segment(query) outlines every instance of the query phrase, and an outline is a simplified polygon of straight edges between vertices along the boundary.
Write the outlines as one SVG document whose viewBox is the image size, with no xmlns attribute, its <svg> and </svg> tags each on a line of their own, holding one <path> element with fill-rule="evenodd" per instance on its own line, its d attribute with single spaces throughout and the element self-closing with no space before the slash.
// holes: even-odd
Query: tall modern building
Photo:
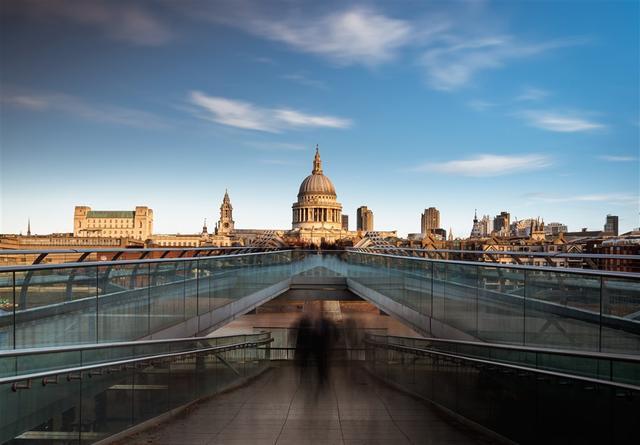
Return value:
<svg viewBox="0 0 640 445">
<path fill-rule="evenodd" d="M 366 232 L 374 230 L 373 212 L 365 206 L 362 206 L 357 209 L 357 230 Z"/>
<path fill-rule="evenodd" d="M 440 214 L 439 210 L 434 207 L 428 207 L 421 215 L 421 233 L 424 235 L 432 232 L 436 229 L 440 228 Z"/>
<path fill-rule="evenodd" d="M 506 212 L 507 211 L 503 211 L 498 215 L 496 215 L 493 221 L 493 231 L 502 234 L 506 235 L 509 233 L 511 221 L 510 220 L 510 213 Z"/>
<path fill-rule="evenodd" d="M 606 221 L 604 227 L 604 231 L 612 233 L 616 236 L 618 236 L 619 232 L 618 224 L 619 218 L 618 216 L 614 215 L 607 215 L 606 217 Z"/>
<path fill-rule="evenodd" d="M 153 234 L 153 210 L 144 206 L 137 206 L 134 211 L 93 210 L 89 207 L 85 206 L 76 206 L 74 212 L 74 237 L 95 237 L 118 238 L 130 238 L 140 240 L 146 240 Z"/>
<path fill-rule="evenodd" d="M 349 230 L 349 219 L 348 215 L 342 215 L 341 219 L 342 223 L 342 230 L 347 231 Z"/>
</svg>

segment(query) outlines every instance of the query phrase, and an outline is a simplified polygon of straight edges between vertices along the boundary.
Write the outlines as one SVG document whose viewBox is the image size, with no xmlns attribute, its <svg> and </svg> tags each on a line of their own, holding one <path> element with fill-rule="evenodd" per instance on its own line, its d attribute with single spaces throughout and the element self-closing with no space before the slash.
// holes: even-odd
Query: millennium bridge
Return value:
<svg viewBox="0 0 640 445">
<path fill-rule="evenodd" d="M 230 248 L 196 248 L 18 252 L 0 252 L 28 263 L 0 267 L 0 443 L 278 443 L 457 443 L 572 443 L 623 444 L 636 442 L 640 413 L 640 273 L 452 259 L 450 251 L 438 255 L 367 249 L 324 251 Z M 338 323 L 339 339 L 331 356 L 329 386 L 324 388 L 295 366 L 295 328 L 255 326 L 242 333 L 219 335 L 225 328 L 268 305 L 294 297 L 299 301 L 363 301 L 415 334 L 394 336 L 383 330 Z"/>
</svg>

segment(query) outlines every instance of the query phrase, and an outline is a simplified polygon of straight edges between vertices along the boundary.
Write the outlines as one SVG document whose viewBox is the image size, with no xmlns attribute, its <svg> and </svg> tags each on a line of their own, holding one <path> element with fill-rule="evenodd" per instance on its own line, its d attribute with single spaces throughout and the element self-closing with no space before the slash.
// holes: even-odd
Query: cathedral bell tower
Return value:
<svg viewBox="0 0 640 445">
<path fill-rule="evenodd" d="M 222 204 L 220 208 L 220 218 L 216 226 L 216 235 L 229 235 L 234 229 L 234 223 L 232 214 L 233 208 L 227 191 L 226 189 Z"/>
</svg>

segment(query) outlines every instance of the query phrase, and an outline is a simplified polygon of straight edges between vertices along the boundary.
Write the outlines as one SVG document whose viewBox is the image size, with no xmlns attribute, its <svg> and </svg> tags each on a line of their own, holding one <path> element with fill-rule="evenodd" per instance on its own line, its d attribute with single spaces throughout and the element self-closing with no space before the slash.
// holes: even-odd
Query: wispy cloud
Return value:
<svg viewBox="0 0 640 445">
<path fill-rule="evenodd" d="M 204 16 L 208 19 L 241 28 L 250 33 L 275 41 L 283 43 L 297 51 L 319 55 L 339 64 L 349 65 L 353 64 L 376 65 L 393 59 L 397 50 L 411 41 L 416 32 L 407 21 L 386 16 L 372 7 L 359 6 L 323 15 L 314 14 L 310 15 L 290 14 L 286 17 L 276 16 L 261 9 L 260 5 L 253 4 L 245 9 L 236 8 L 227 18 L 213 12 Z"/>
<path fill-rule="evenodd" d="M 508 155 L 482 154 L 468 159 L 454 160 L 438 163 L 426 163 L 414 169 L 416 171 L 433 172 L 458 175 L 478 177 L 485 177 L 506 175 L 545 168 L 553 164 L 552 160 L 547 156 L 538 154 Z"/>
<path fill-rule="evenodd" d="M 14 9 L 19 13 L 28 14 L 42 20 L 61 21 L 97 29 L 110 39 L 142 46 L 154 46 L 161 45 L 173 39 L 174 34 L 164 22 L 143 3 L 123 2 L 116 2 L 105 0 L 79 1 L 65 0 L 49 0 L 45 1 L 31 0 L 24 0 L 20 2 L 14 2 L 10 7 Z"/>
<path fill-rule="evenodd" d="M 262 159 L 261 158 L 260 163 L 270 165 L 296 165 L 299 163 L 290 160 L 280 159 Z"/>
<path fill-rule="evenodd" d="M 281 77 L 284 79 L 289 80 L 297 83 L 301 85 L 315 88 L 323 90 L 328 90 L 328 87 L 326 83 L 320 80 L 315 79 L 311 78 L 304 74 L 300 73 L 289 73 L 291 74 L 286 74 Z"/>
<path fill-rule="evenodd" d="M 540 193 L 527 194 L 527 197 L 538 201 L 552 203 L 588 202 L 601 202 L 605 203 L 626 205 L 627 204 L 638 203 L 640 196 L 629 193 L 602 193 L 578 195 L 561 196 L 557 196 Z"/>
<path fill-rule="evenodd" d="M 589 119 L 584 117 L 584 113 L 566 112 L 560 112 L 541 110 L 527 110 L 517 114 L 526 120 L 529 125 L 538 128 L 550 131 L 571 133 L 574 132 L 584 132 L 605 129 L 606 125 Z"/>
<path fill-rule="evenodd" d="M 496 104 L 492 102 L 481 100 L 472 100 L 467 103 L 467 104 L 470 108 L 476 111 L 485 111 L 496 106 Z"/>
<path fill-rule="evenodd" d="M 426 70 L 428 84 L 435 89 L 447 91 L 458 89 L 467 85 L 477 73 L 485 70 L 499 68 L 505 65 L 508 60 L 523 58 L 538 55 L 553 50 L 583 43 L 584 39 L 567 39 L 553 40 L 540 43 L 525 43 L 519 42 L 513 37 L 509 35 L 497 35 L 480 38 L 471 38 L 449 37 L 445 44 L 425 51 L 421 60 Z"/>
<path fill-rule="evenodd" d="M 157 115 L 141 110 L 105 104 L 91 103 L 79 97 L 62 93 L 13 91 L 5 88 L 0 95 L 0 102 L 9 106 L 29 110 L 35 112 L 60 112 L 88 120 L 103 123 L 143 128 L 158 128 L 167 127 L 168 123 Z"/>
<path fill-rule="evenodd" d="M 611 162 L 628 162 L 637 161 L 638 159 L 637 157 L 629 156 L 625 156 L 605 155 L 601 155 L 603 156 L 598 156 L 599 159 Z"/>
<path fill-rule="evenodd" d="M 200 111 L 204 113 L 202 117 L 220 124 L 239 128 L 278 133 L 286 129 L 308 127 L 349 128 L 353 122 L 349 119 L 325 115 L 313 115 L 289 108 L 267 108 L 258 106 L 249 102 L 207 95 L 198 91 L 191 91 L 189 98 L 191 103 L 199 107 Z"/>
<path fill-rule="evenodd" d="M 518 101 L 539 101 L 545 98 L 550 95 L 549 91 L 538 88 L 530 87 L 526 87 L 515 99 Z"/>
<path fill-rule="evenodd" d="M 190 13 L 192 17 L 239 28 L 254 35 L 283 44 L 296 51 L 317 55 L 340 65 L 355 65 L 376 66 L 397 59 L 403 50 L 410 48 L 420 51 L 418 63 L 425 68 L 428 85 L 438 90 L 455 90 L 468 84 L 479 72 L 504 66 L 509 61 L 538 55 L 561 48 L 582 44 L 587 40 L 578 38 L 565 38 L 535 42 L 521 40 L 486 23 L 494 23 L 480 15 L 483 8 L 469 7 L 463 11 L 439 5 L 429 5 L 424 13 L 408 17 L 389 14 L 371 2 L 330 11 L 320 3 L 312 8 L 283 8 L 276 13 L 264 3 L 253 0 L 233 1 L 220 0 L 225 7 L 205 8 L 191 8 Z"/>
<path fill-rule="evenodd" d="M 259 150 L 268 151 L 298 151 L 311 150 L 303 144 L 299 144 L 286 142 L 263 142 L 251 141 L 246 144 L 250 146 Z"/>
</svg>

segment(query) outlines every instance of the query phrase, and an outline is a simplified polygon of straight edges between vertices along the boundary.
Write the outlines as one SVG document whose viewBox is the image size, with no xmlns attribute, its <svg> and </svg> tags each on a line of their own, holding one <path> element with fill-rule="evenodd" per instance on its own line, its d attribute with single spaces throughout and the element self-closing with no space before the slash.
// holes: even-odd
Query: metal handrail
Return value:
<svg viewBox="0 0 640 445">
<path fill-rule="evenodd" d="M 426 249 L 386 246 L 377 246 L 361 248 L 347 248 L 346 250 L 360 251 L 373 250 L 394 250 L 430 253 L 452 253 L 486 255 L 504 255 L 515 256 L 573 258 L 610 259 L 625 259 L 640 260 L 640 255 L 620 254 L 602 254 L 555 252 L 534 252 L 479 250 L 447 249 Z M 181 247 L 130 248 L 107 248 L 85 249 L 44 249 L 24 250 L 4 249 L 0 250 L 0 256 L 39 254 L 63 254 L 139 252 L 161 252 L 214 251 L 229 250 L 262 249 L 268 251 L 292 250 L 290 248 L 245 246 L 223 247 L 210 246 L 208 247 L 193 247 L 189 248 Z M 342 250 L 331 250 L 325 252 L 339 252 Z"/>
<path fill-rule="evenodd" d="M 555 348 L 545 348 L 504 344 L 447 339 L 434 338 L 430 337 L 415 337 L 393 336 L 383 336 L 373 333 L 367 333 L 365 337 L 369 338 L 377 336 L 392 339 L 400 339 L 424 341 L 429 341 L 437 343 L 443 343 L 483 347 L 526 352 L 551 354 L 556 355 L 566 355 L 583 358 L 590 358 L 602 360 L 619 360 L 640 363 L 640 356 L 614 353 L 595 352 L 559 349 Z"/>
<path fill-rule="evenodd" d="M 640 261 L 640 255 L 626 254 L 598 254 L 559 252 L 530 252 L 510 251 L 478 250 L 446 249 L 424 249 L 401 247 L 379 246 L 356 248 L 349 248 L 347 249 L 357 251 L 361 250 L 366 251 L 367 249 L 376 250 L 394 250 L 430 253 L 457 253 L 466 254 L 489 255 L 499 255 L 537 257 L 564 258 L 579 258 L 602 259 L 630 259 Z"/>
<path fill-rule="evenodd" d="M 276 250 L 278 251 L 258 252 L 253 252 L 223 255 L 218 255 L 195 257 L 169 258 L 158 258 L 131 260 L 103 261 L 81 262 L 55 263 L 30 265 L 6 266 L 0 267 L 0 273 L 5 272 L 15 272 L 33 270 L 57 269 L 83 267 L 110 266 L 133 264 L 139 264 L 173 262 L 177 262 L 196 261 L 210 259 L 229 259 L 241 257 L 260 255 L 269 255 L 279 253 L 284 253 L 291 252 L 294 250 Z"/>
<path fill-rule="evenodd" d="M 433 350 L 411 347 L 402 345 L 381 343 L 365 339 L 365 343 L 386 349 L 390 349 L 417 354 L 423 354 L 434 355 L 456 360 L 460 360 L 485 365 L 501 367 L 536 374 L 540 374 L 572 380 L 576 380 L 588 383 L 611 386 L 627 390 L 640 391 L 640 386 L 576 375 L 518 365 L 502 362 L 476 358 Z"/>
<path fill-rule="evenodd" d="M 548 273 L 566 273 L 599 276 L 625 278 L 640 278 L 640 273 L 634 272 L 622 272 L 601 270 L 574 268 L 556 268 L 541 266 L 494 263 L 490 263 L 474 261 L 452 260 L 437 259 L 420 257 L 410 257 L 406 256 L 372 252 L 367 252 L 354 249 L 348 249 L 347 252 L 405 260 L 421 261 L 434 263 L 455 264 L 491 268 L 502 268 L 523 270 L 534 271 L 538 271 Z"/>
<path fill-rule="evenodd" d="M 190 350 L 152 355 L 129 359 L 106 362 L 102 362 L 88 365 L 39 372 L 37 373 L 25 374 L 0 378 L 0 385 L 27 381 L 64 374 L 70 374 L 79 373 L 104 368 L 122 366 L 135 363 L 146 362 L 174 357 L 191 355 L 204 352 L 208 352 L 219 351 L 223 352 L 228 350 L 239 349 L 271 343 L 273 338 L 268 339 L 224 345 L 195 349 Z"/>
<path fill-rule="evenodd" d="M 0 359 L 14 356 L 33 355 L 72 352 L 87 350 L 103 349 L 117 347 L 143 346 L 170 343 L 177 343 L 218 340 L 244 336 L 259 336 L 267 333 L 266 331 L 261 333 L 239 334 L 217 337 L 188 337 L 182 338 L 162 339 L 135 341 L 96 343 L 78 345 L 46 347 L 38 348 L 28 348 L 12 350 L 6 350 L 0 351 Z"/>
<path fill-rule="evenodd" d="M 600 276 L 628 278 L 640 278 L 640 273 L 632 272 L 622 272 L 575 268 L 565 268 L 557 269 L 541 266 L 494 263 L 486 263 L 482 262 L 418 257 L 411 257 L 366 251 L 352 248 L 348 248 L 344 250 L 337 250 L 319 251 L 321 253 L 338 254 L 347 252 L 407 260 L 407 259 L 450 264 L 471 265 L 481 267 L 493 267 L 524 270 L 532 270 L 544 272 L 567 273 Z M 273 250 L 265 252 L 255 252 L 195 257 L 171 258 L 159 258 L 132 260 L 102 261 L 29 265 L 15 266 L 0 266 L 0 272 L 17 272 L 21 271 L 55 269 L 83 267 L 110 266 L 132 264 L 150 264 L 168 262 L 181 262 L 214 259 L 227 259 L 241 257 L 293 252 L 307 252 L 307 250 L 286 249 L 288 250 Z M 610 256 L 615 259 L 616 255 Z M 317 253 L 318 251 L 311 251 Z"/>
<path fill-rule="evenodd" d="M 223 250 L 239 250 L 253 248 L 258 248 L 268 250 L 287 250 L 276 247 L 261 247 L 243 246 L 231 247 L 227 246 L 223 247 L 210 246 L 208 247 L 193 247 L 189 248 L 183 247 L 177 247 L 137 248 L 107 248 L 85 249 L 54 249 L 24 250 L 4 249 L 0 250 L 0 256 L 5 255 L 9 255 L 40 254 L 44 253 L 51 254 L 64 254 L 87 253 L 92 253 L 147 252 L 160 251 L 158 252 L 173 251 L 200 251 Z"/>
</svg>

